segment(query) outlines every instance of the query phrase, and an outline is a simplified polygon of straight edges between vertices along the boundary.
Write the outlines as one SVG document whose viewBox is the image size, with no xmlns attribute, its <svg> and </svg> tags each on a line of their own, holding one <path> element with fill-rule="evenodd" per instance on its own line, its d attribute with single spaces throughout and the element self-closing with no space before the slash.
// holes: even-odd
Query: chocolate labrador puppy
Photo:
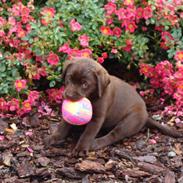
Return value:
<svg viewBox="0 0 183 183">
<path fill-rule="evenodd" d="M 66 61 L 64 66 L 63 73 L 63 77 L 65 84 L 65 90 L 63 96 L 64 98 L 75 101 L 83 97 L 89 98 L 92 104 L 93 108 L 93 113 L 92 120 L 86 125 L 85 129 L 78 142 L 74 150 L 75 154 L 85 151 L 98 149 L 106 146 L 133 135 L 137 133 L 145 126 L 158 128 L 161 132 L 167 135 L 175 137 L 182 137 L 183 134 L 158 123 L 149 118 L 144 101 L 132 86 L 114 76 L 108 74 L 108 72 L 99 64 L 95 61 L 91 59 L 85 58 L 77 58 L 70 61 Z M 66 122 L 62 119 L 57 129 L 51 136 L 46 139 L 46 145 L 51 145 L 60 142 L 67 136 L 70 129 L 71 125 Z M 110 128 L 111 130 L 108 134 L 102 137 L 96 138 L 97 135 L 102 128 Z"/>
</svg>

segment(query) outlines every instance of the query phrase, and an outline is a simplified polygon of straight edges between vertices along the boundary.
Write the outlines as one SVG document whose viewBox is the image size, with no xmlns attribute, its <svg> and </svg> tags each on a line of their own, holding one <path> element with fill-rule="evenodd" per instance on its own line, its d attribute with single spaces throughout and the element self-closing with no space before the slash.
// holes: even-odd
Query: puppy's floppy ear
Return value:
<svg viewBox="0 0 183 183">
<path fill-rule="evenodd" d="M 103 95 L 104 91 L 109 84 L 110 83 L 110 79 L 109 75 L 106 70 L 102 68 L 103 69 L 101 69 L 97 72 L 95 74 L 97 79 L 98 93 L 99 98 Z"/>
</svg>

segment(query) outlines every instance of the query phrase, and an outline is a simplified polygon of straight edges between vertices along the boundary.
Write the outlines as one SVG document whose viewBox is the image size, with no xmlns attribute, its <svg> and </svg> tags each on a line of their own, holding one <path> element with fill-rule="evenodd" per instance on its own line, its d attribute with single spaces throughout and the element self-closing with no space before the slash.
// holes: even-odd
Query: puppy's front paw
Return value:
<svg viewBox="0 0 183 183">
<path fill-rule="evenodd" d="M 96 141 L 94 141 L 91 146 L 91 150 L 97 150 L 98 148 L 98 143 L 97 145 Z"/>
<path fill-rule="evenodd" d="M 72 155 L 77 157 L 78 156 L 86 156 L 88 154 L 89 150 L 89 145 L 77 144 L 75 148 L 73 149 L 72 154 Z"/>
</svg>

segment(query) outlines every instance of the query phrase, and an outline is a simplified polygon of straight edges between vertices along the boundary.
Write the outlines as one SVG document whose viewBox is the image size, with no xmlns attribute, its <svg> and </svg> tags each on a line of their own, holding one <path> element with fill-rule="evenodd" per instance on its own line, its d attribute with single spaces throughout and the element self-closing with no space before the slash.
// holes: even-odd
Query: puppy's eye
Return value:
<svg viewBox="0 0 183 183">
<path fill-rule="evenodd" d="M 88 88 L 88 83 L 85 81 L 83 81 L 82 84 L 82 88 L 84 89 Z"/>
</svg>

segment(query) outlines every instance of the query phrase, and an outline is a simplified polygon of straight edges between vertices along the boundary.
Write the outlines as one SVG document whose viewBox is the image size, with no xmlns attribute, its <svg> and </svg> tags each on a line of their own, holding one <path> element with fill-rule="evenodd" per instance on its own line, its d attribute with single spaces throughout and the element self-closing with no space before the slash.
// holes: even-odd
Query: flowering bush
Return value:
<svg viewBox="0 0 183 183">
<path fill-rule="evenodd" d="M 48 0 L 45 6 L 41 7 L 35 7 L 32 0 L 28 2 L 20 1 L 8 1 L 4 0 L 0 2 L 0 61 L 1 65 L 0 70 L 0 107 L 1 115 L 11 114 L 14 115 L 21 115 L 29 112 L 35 107 L 39 106 L 43 108 L 42 103 L 45 107 L 46 96 L 51 103 L 60 103 L 62 99 L 61 95 L 63 91 L 61 75 L 63 62 L 71 57 L 76 56 L 92 57 L 102 64 L 107 59 L 115 59 L 126 65 L 130 68 L 132 64 L 136 66 L 140 65 L 140 73 L 148 78 L 152 87 L 161 91 L 162 96 L 167 95 L 171 97 L 176 103 L 176 107 L 182 111 L 182 88 L 183 78 L 182 74 L 183 50 L 183 39 L 182 35 L 183 19 L 183 11 L 182 0 L 146 0 L 141 1 L 127 0 L 122 1 L 118 0 L 105 1 L 99 0 L 72 1 L 60 0 Z M 43 81 L 49 84 L 49 88 L 43 92 L 40 91 Z"/>
</svg>

